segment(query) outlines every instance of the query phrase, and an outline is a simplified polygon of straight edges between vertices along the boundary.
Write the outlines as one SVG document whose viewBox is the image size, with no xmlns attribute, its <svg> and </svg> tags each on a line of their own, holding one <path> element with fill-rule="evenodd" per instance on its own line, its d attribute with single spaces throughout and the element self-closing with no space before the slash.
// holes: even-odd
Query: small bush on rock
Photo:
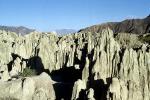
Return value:
<svg viewBox="0 0 150 100">
<path fill-rule="evenodd" d="M 144 43 L 150 43 L 150 34 L 144 34 L 146 35 L 139 36 L 140 41 Z"/>
<path fill-rule="evenodd" d="M 28 67 L 26 67 L 23 71 L 23 73 L 20 73 L 20 76 L 24 77 L 28 77 L 37 75 L 37 71 L 35 69 L 31 69 Z"/>
</svg>

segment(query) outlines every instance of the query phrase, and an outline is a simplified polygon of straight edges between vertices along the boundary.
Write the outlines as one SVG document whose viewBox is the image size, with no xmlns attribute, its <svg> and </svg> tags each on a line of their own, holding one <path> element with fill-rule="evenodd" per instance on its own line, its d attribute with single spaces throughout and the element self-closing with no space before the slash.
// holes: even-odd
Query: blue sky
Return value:
<svg viewBox="0 0 150 100">
<path fill-rule="evenodd" d="M 150 1 L 148 0 L 0 0 L 0 25 L 15 26 L 25 26 L 27 27 L 36 29 L 40 31 L 49 31 L 57 29 L 62 29 L 66 28 L 73 29 L 79 29 L 96 24 L 98 24 L 110 21 L 119 21 L 123 20 L 127 18 L 142 18 L 148 16 L 150 13 Z"/>
</svg>

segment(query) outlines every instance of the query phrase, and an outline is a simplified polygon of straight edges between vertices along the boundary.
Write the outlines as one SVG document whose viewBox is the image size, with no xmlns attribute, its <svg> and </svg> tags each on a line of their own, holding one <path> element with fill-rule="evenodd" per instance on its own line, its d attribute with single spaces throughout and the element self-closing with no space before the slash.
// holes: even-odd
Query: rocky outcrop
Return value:
<svg viewBox="0 0 150 100">
<path fill-rule="evenodd" d="M 8 96 L 14 98 L 20 99 L 20 98 L 28 100 L 33 99 L 42 100 L 49 99 L 59 99 L 86 100 L 149 100 L 150 98 L 149 94 L 150 90 L 149 87 L 150 83 L 149 74 L 150 68 L 149 58 L 150 60 L 149 44 L 141 44 L 138 48 L 134 48 L 121 45 L 114 37 L 113 31 L 107 28 L 98 33 L 78 33 L 61 37 L 57 37 L 57 36 L 53 34 L 39 33 L 34 32 L 30 34 L 23 36 L 19 36 L 14 33 L 4 32 L 6 31 L 1 31 L 0 37 L 0 72 L 1 81 L 0 86 L 0 93 L 4 97 Z M 19 73 L 22 73 L 26 67 L 36 70 L 38 76 L 30 77 L 23 77 L 19 76 Z M 49 74 L 42 73 L 43 72 L 47 72 Z M 51 78 L 47 75 L 50 74 Z"/>
<path fill-rule="evenodd" d="M 0 84 L 0 98 L 12 98 L 20 100 L 55 100 L 56 96 L 55 98 L 55 94 L 52 84 L 54 83 L 51 80 L 50 75 L 49 77 L 46 73 L 42 73 L 41 75 L 34 77 L 30 77 L 30 78 L 28 77 L 15 80 L 16 81 L 2 82 Z"/>
<path fill-rule="evenodd" d="M 91 87 L 87 92 L 87 99 L 90 100 L 95 100 L 94 95 L 94 91 Z"/>
<path fill-rule="evenodd" d="M 86 89 L 86 85 L 85 81 L 79 80 L 77 80 L 74 85 L 73 89 L 72 96 L 71 100 L 76 100 L 80 98 L 80 95 L 81 91 Z"/>
<path fill-rule="evenodd" d="M 148 100 L 149 98 L 149 87 L 148 89 L 149 83 L 149 77 L 148 79 L 149 73 L 149 55 L 149 48 L 144 43 L 141 49 L 136 50 L 131 48 L 122 49 L 118 43 L 114 40 L 112 31 L 108 29 L 109 30 L 104 30 L 100 36 L 100 38 L 98 41 L 98 45 L 97 45 L 93 48 L 94 50 L 92 60 L 90 60 L 92 66 L 87 67 L 87 65 L 85 62 L 85 67 L 83 68 L 83 72 L 82 74 L 86 76 L 88 80 L 87 83 L 87 89 L 90 88 L 94 88 L 95 91 L 101 93 L 101 91 L 107 91 L 106 96 L 101 96 L 104 94 L 97 96 L 96 95 L 98 94 L 94 94 L 97 100 L 102 100 L 106 99 L 115 100 L 144 100 L 144 99 Z M 102 90 L 97 91 L 94 85 L 95 85 L 94 82 L 100 80 L 102 81 L 98 84 L 100 85 L 100 83 L 102 87 L 99 88 Z M 87 75 L 85 72 L 85 70 L 90 71 Z M 87 64 L 89 61 L 86 60 Z M 88 76 L 90 73 L 89 77 Z"/>
<path fill-rule="evenodd" d="M 0 70 L 0 81 L 3 82 L 7 81 L 11 78 L 8 72 L 8 70 L 7 65 L 1 65 Z"/>
</svg>

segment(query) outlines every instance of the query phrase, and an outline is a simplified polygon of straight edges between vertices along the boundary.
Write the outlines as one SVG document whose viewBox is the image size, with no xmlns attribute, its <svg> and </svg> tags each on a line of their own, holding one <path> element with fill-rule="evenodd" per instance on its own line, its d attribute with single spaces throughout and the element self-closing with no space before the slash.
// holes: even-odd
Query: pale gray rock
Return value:
<svg viewBox="0 0 150 100">
<path fill-rule="evenodd" d="M 112 31 L 108 29 L 102 32 L 101 37 L 99 40 L 99 45 L 97 45 L 94 55 L 95 58 L 94 58 L 96 61 L 92 69 L 92 73 L 96 76 L 94 76 L 94 80 L 101 79 L 103 79 L 105 84 L 107 83 L 106 80 L 106 78 L 113 76 L 111 75 L 116 73 L 115 72 L 114 68 L 115 70 L 117 66 L 117 65 L 119 62 L 119 53 L 120 47 L 118 43 L 114 40 Z M 115 57 L 116 59 L 113 58 Z M 114 73 L 112 73 L 113 71 Z"/>
<path fill-rule="evenodd" d="M 112 82 L 109 87 L 109 91 L 112 95 L 112 98 L 110 99 L 116 100 L 120 100 L 120 83 L 118 79 L 119 78 L 112 78 Z"/>
<path fill-rule="evenodd" d="M 144 44 L 139 48 L 131 48 L 134 46 L 122 48 L 123 46 L 114 38 L 114 34 L 111 30 L 107 28 L 100 33 L 78 33 L 61 37 L 57 37 L 56 35 L 52 34 L 47 34 L 36 32 L 34 32 L 24 36 L 19 36 L 14 33 L 0 31 L 0 66 L 0 72 L 1 70 L 0 77 L 0 94 L 5 97 L 8 96 L 19 99 L 21 97 L 29 99 L 31 98 L 35 100 L 56 99 L 54 90 L 52 86 L 53 82 L 50 77 L 46 74 L 29 78 L 25 78 L 24 80 L 18 79 L 12 77 L 23 71 L 24 68 L 28 67 L 32 67 L 36 70 L 40 69 L 41 72 L 46 71 L 50 73 L 56 71 L 60 72 L 60 76 L 64 76 L 61 74 L 67 74 L 66 69 L 70 68 L 71 72 L 74 71 L 78 71 L 80 76 L 72 80 L 75 80 L 72 92 L 72 96 L 70 99 L 74 100 L 78 99 L 81 91 L 82 90 L 86 91 L 89 90 L 86 95 L 88 99 L 94 100 L 94 98 L 97 100 L 103 100 L 107 98 L 110 100 L 149 100 L 150 98 L 149 91 L 150 93 L 150 79 L 149 75 L 150 69 L 150 53 L 149 44 Z M 93 84 L 97 84 L 97 88 L 93 88 Z M 102 93 L 106 96 L 100 96 L 102 95 L 98 93 Z M 8 70 L 8 66 L 13 68 L 11 69 Z M 110 92 L 114 96 L 108 95 Z M 11 55 L 15 53 L 15 56 Z M 7 81 L 11 79 L 13 81 Z M 64 84 L 70 84 L 69 82 Z M 7 86 L 9 88 L 3 88 Z M 28 92 L 22 92 L 26 90 Z M 70 77 L 69 75 L 65 75 L 69 77 Z M 32 87 L 30 87 L 29 82 Z"/>
<path fill-rule="evenodd" d="M 7 65 L 1 65 L 0 68 L 0 82 L 1 82 L 7 81 L 11 78 L 8 72 L 8 70 Z"/>
<path fill-rule="evenodd" d="M 82 80 L 86 82 L 87 83 L 88 82 L 89 74 L 89 60 L 87 56 L 86 59 L 86 63 L 83 69 L 82 74 Z"/>
<path fill-rule="evenodd" d="M 17 57 L 12 65 L 12 70 L 10 72 L 10 76 L 16 76 L 20 73 L 18 72 L 22 72 L 22 68 L 23 69 L 21 65 L 21 61 L 22 62 L 20 58 L 18 57 Z"/>
<path fill-rule="evenodd" d="M 39 75 L 41 76 L 36 77 L 38 76 L 36 76 L 32 78 L 36 84 L 34 85 L 36 89 L 33 96 L 33 100 L 55 100 L 56 99 L 54 89 L 52 83 L 53 85 L 53 82 L 48 74 L 47 74 L 43 72 L 43 73 Z"/>
<path fill-rule="evenodd" d="M 91 87 L 87 92 L 87 99 L 90 100 L 95 100 L 94 95 L 94 91 Z"/>
<path fill-rule="evenodd" d="M 86 85 L 85 81 L 83 81 L 79 79 L 79 80 L 76 81 L 73 87 L 72 95 L 71 100 L 77 100 L 79 97 L 79 93 L 81 92 L 82 88 L 83 90 L 86 89 Z"/>
<path fill-rule="evenodd" d="M 29 78 L 29 77 L 24 78 L 13 81 L 11 81 L 0 83 L 0 98 L 8 98 L 6 97 L 14 98 L 20 100 L 55 100 L 55 94 L 52 84 L 50 76 L 49 77 L 46 73 L 42 73 L 41 75 Z"/>
</svg>

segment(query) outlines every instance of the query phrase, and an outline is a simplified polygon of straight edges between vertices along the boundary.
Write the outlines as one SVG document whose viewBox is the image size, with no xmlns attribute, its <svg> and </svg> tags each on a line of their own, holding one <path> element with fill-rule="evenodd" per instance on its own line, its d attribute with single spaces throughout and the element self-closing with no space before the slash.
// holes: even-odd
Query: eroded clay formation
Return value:
<svg viewBox="0 0 150 100">
<path fill-rule="evenodd" d="M 115 40 L 113 32 L 107 28 L 100 33 L 77 33 L 60 37 L 53 34 L 40 33 L 36 32 L 31 33 L 24 36 L 20 36 L 14 33 L 10 32 L 1 31 L 0 34 L 0 98 L 4 99 L 7 98 L 11 98 L 19 100 L 80 100 L 149 100 L 150 98 L 150 58 L 149 45 L 144 43 L 138 48 L 124 48 Z M 25 68 L 36 69 L 37 75 L 26 77 L 21 76 L 20 73 L 24 73 L 23 72 Z"/>
</svg>

